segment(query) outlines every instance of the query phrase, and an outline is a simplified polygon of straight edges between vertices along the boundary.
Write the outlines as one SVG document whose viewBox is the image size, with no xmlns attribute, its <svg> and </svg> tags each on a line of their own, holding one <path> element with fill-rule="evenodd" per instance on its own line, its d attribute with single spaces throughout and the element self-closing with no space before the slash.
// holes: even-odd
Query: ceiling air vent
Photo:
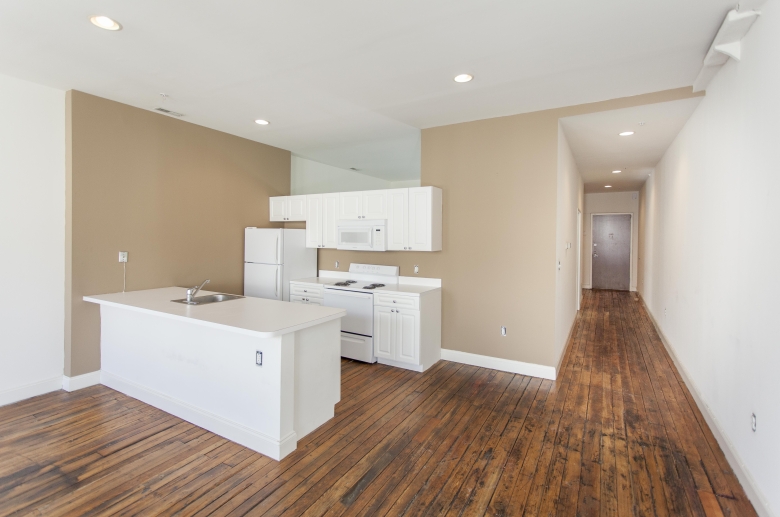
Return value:
<svg viewBox="0 0 780 517">
<path fill-rule="evenodd" d="M 157 108 L 153 108 L 153 110 L 164 114 L 176 117 L 182 117 L 185 115 L 180 113 L 176 112 L 160 107 L 155 107 Z"/>
</svg>

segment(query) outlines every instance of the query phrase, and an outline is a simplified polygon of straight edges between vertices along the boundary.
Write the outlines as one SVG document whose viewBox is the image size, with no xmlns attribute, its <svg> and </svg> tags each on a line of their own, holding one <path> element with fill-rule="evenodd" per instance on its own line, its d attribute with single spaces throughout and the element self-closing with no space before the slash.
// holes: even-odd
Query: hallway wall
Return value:
<svg viewBox="0 0 780 517">
<path fill-rule="evenodd" d="M 780 390 L 780 349 L 776 323 L 780 308 L 780 277 L 777 266 L 780 244 L 777 237 L 780 148 L 777 122 L 780 118 L 780 7 L 770 1 L 743 42 L 741 62 L 730 60 L 712 82 L 699 107 L 665 155 L 642 190 L 642 296 L 704 407 L 719 430 L 719 440 L 760 514 L 780 516 L 780 404 L 776 398 Z M 757 415 L 757 431 L 751 430 L 751 416 Z"/>
</svg>

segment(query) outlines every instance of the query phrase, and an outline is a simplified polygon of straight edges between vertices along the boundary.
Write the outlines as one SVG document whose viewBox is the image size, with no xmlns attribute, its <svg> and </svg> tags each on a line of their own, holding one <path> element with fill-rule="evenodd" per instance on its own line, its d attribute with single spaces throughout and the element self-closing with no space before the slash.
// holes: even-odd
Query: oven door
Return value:
<svg viewBox="0 0 780 517">
<path fill-rule="evenodd" d="M 373 294 L 367 293 L 327 288 L 324 291 L 323 305 L 329 307 L 340 308 L 347 311 L 347 316 L 341 319 L 341 331 L 364 336 L 372 337 L 373 333 Z"/>
</svg>

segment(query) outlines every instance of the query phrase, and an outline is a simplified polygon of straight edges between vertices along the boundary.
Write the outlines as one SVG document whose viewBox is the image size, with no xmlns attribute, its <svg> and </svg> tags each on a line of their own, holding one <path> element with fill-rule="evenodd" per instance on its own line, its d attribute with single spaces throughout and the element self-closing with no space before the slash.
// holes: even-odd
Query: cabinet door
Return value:
<svg viewBox="0 0 780 517">
<path fill-rule="evenodd" d="M 388 215 L 388 208 L 387 204 L 388 198 L 388 190 L 378 190 L 374 191 L 367 191 L 363 192 L 363 212 L 362 214 L 364 219 L 387 219 Z"/>
<path fill-rule="evenodd" d="M 306 248 L 321 248 L 323 235 L 322 220 L 322 194 L 307 195 L 306 234 Z"/>
<path fill-rule="evenodd" d="M 395 360 L 412 364 L 419 365 L 419 342 L 420 312 L 404 309 L 396 309 L 395 315 L 395 337 L 394 341 L 395 355 Z"/>
<path fill-rule="evenodd" d="M 394 351 L 395 317 L 394 309 L 383 307 L 374 307 L 374 327 L 373 331 L 374 351 L 375 356 L 390 360 L 394 359 Z"/>
<path fill-rule="evenodd" d="M 403 250 L 407 249 L 408 243 L 408 193 L 409 189 L 394 189 L 388 191 L 387 241 L 387 250 Z"/>
<path fill-rule="evenodd" d="M 431 247 L 431 190 L 429 187 L 409 188 L 408 233 L 408 249 L 419 251 L 430 251 Z"/>
<path fill-rule="evenodd" d="M 343 192 L 339 194 L 339 209 L 338 218 L 346 220 L 355 220 L 363 218 L 363 192 Z"/>
<path fill-rule="evenodd" d="M 337 226 L 339 205 L 339 193 L 322 194 L 322 246 L 325 248 L 337 248 L 338 242 L 338 230 Z"/>
<path fill-rule="evenodd" d="M 288 196 L 288 208 L 287 221 L 306 221 L 307 211 L 307 195 L 300 195 L 296 196 Z"/>
<path fill-rule="evenodd" d="M 283 221 L 287 220 L 288 214 L 288 196 L 282 196 L 278 197 L 270 197 L 270 221 Z"/>
</svg>

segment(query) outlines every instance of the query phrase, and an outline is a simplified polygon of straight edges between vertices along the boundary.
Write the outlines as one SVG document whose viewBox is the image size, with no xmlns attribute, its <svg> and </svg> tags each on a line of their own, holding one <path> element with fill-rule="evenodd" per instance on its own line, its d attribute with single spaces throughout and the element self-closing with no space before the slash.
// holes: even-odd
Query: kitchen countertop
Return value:
<svg viewBox="0 0 780 517">
<path fill-rule="evenodd" d="M 408 284 L 388 284 L 384 287 L 369 290 L 355 289 L 363 292 L 397 294 L 421 294 L 440 289 L 440 287 Z M 319 277 L 308 278 L 291 280 L 290 283 L 303 283 L 327 286 L 331 286 L 338 282 L 345 280 L 341 278 Z M 366 280 L 364 284 L 359 281 L 355 285 L 367 285 L 376 281 Z"/>
<path fill-rule="evenodd" d="M 164 317 L 189 321 L 193 323 L 266 338 L 276 337 L 346 316 L 346 311 L 341 309 L 249 297 L 198 306 L 174 303 L 170 300 L 186 298 L 186 288 L 170 287 L 164 288 L 83 297 L 85 301 L 98 304 L 149 313 L 154 313 Z M 210 291 L 202 291 L 197 295 L 218 294 Z"/>
</svg>

